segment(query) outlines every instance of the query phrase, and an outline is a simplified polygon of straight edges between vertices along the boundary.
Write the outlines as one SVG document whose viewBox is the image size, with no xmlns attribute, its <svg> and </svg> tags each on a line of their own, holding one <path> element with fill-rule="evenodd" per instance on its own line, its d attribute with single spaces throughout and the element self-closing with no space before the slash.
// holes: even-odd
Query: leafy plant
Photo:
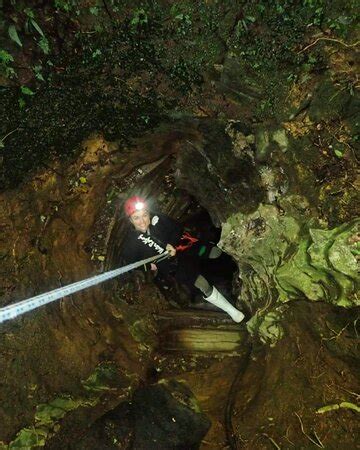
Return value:
<svg viewBox="0 0 360 450">
<path fill-rule="evenodd" d="M 96 49 L 92 54 L 92 57 L 95 58 L 101 55 L 102 53 L 100 49 Z"/>
<path fill-rule="evenodd" d="M 20 97 L 18 100 L 18 102 L 20 110 L 24 109 L 24 108 L 26 105 L 26 103 L 23 97 Z"/>
<path fill-rule="evenodd" d="M 36 79 L 40 81 L 45 81 L 45 80 L 42 74 L 42 69 L 43 69 L 42 65 L 35 65 L 33 68 L 35 76 Z"/>
<path fill-rule="evenodd" d="M 38 45 L 42 51 L 46 54 L 49 54 L 50 52 L 50 48 L 48 39 L 44 36 L 38 41 Z"/>
<path fill-rule="evenodd" d="M 34 92 L 29 88 L 26 86 L 21 86 L 21 88 L 20 89 L 22 94 L 26 95 L 31 96 L 35 95 L 35 92 Z"/>
<path fill-rule="evenodd" d="M 96 16 L 98 16 L 99 12 L 99 8 L 95 6 L 94 7 L 90 7 L 89 9 L 90 13 Z"/>
<path fill-rule="evenodd" d="M 56 8 L 64 11 L 67 12 L 71 11 L 74 6 L 73 2 L 70 0 L 55 0 L 55 6 Z"/>
<path fill-rule="evenodd" d="M 45 37 L 44 33 L 41 28 L 35 20 L 35 15 L 31 8 L 26 8 L 24 11 L 28 18 L 25 26 L 27 30 L 30 30 L 31 26 L 32 27 L 43 37 Z"/>
<path fill-rule="evenodd" d="M 343 149 L 335 148 L 334 151 L 335 155 L 339 158 L 341 158 L 339 159 L 343 158 L 344 154 L 342 150 Z"/>
<path fill-rule="evenodd" d="M 182 14 L 178 14 L 174 19 L 177 21 L 178 25 L 177 32 L 185 36 L 190 30 L 192 25 L 192 21 L 190 15 L 181 13 Z"/>
<path fill-rule="evenodd" d="M 148 22 L 148 17 L 146 11 L 143 8 L 135 10 L 132 18 L 130 21 L 130 25 L 134 27 L 146 25 Z"/>
<path fill-rule="evenodd" d="M 17 75 L 12 67 L 10 67 L 10 63 L 14 62 L 14 60 L 11 54 L 4 50 L 0 49 L 0 71 L 4 73 L 6 77 L 11 78 L 15 76 Z"/>
<path fill-rule="evenodd" d="M 14 25 L 10 25 L 8 29 L 8 31 L 9 37 L 21 47 L 22 47 L 22 43 L 19 37 L 16 29 Z"/>
<path fill-rule="evenodd" d="M 8 64 L 9 62 L 13 62 L 14 60 L 11 54 L 10 54 L 6 51 L 1 49 L 0 52 L 0 61 L 5 64 Z"/>
</svg>

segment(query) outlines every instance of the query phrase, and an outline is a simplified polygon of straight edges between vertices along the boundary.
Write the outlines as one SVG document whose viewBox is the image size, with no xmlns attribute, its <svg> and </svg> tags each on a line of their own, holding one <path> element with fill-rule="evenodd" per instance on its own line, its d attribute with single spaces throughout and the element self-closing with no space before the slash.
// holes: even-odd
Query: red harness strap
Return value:
<svg viewBox="0 0 360 450">
<path fill-rule="evenodd" d="M 194 244 L 200 240 L 192 236 L 187 232 L 186 233 L 185 231 L 180 240 L 180 243 L 178 246 L 175 247 L 177 251 L 183 251 L 189 249 Z M 181 243 L 183 240 L 184 242 L 185 243 Z"/>
</svg>

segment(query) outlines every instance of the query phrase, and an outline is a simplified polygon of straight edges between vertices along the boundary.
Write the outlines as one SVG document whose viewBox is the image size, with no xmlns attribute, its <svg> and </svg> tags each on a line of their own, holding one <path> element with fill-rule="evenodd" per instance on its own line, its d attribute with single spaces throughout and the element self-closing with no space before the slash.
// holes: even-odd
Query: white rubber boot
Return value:
<svg viewBox="0 0 360 450">
<path fill-rule="evenodd" d="M 232 304 L 228 302 L 224 296 L 214 287 L 213 286 L 213 291 L 209 297 L 204 297 L 205 300 L 211 303 L 226 312 L 235 322 L 240 323 L 244 318 L 244 314 L 233 306 Z"/>
</svg>

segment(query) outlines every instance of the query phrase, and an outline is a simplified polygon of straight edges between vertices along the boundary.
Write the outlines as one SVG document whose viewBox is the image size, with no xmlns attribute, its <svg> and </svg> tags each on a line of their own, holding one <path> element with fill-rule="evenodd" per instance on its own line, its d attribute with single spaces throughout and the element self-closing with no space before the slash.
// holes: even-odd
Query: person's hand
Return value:
<svg viewBox="0 0 360 450">
<path fill-rule="evenodd" d="M 176 255 L 176 250 L 171 244 L 167 244 L 166 246 L 166 250 L 172 257 Z"/>
<path fill-rule="evenodd" d="M 151 272 L 152 270 L 155 274 L 156 273 L 158 269 L 156 265 L 157 264 L 151 263 L 150 266 Z"/>
</svg>

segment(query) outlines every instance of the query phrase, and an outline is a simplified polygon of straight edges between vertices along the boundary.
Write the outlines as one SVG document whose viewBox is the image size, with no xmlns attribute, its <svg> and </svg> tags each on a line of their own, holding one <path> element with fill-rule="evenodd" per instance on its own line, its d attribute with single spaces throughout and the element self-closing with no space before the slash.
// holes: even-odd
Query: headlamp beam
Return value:
<svg viewBox="0 0 360 450">
<path fill-rule="evenodd" d="M 143 208 L 144 210 L 144 206 L 145 206 L 143 202 L 137 202 L 135 205 L 135 209 L 138 211 L 142 210 Z"/>
</svg>

